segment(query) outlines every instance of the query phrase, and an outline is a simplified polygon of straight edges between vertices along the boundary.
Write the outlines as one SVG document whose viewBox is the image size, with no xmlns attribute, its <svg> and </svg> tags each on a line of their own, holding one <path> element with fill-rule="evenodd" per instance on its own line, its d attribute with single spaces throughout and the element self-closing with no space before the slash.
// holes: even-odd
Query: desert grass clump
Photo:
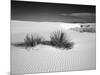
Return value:
<svg viewBox="0 0 100 75">
<path fill-rule="evenodd" d="M 24 40 L 25 46 L 28 47 L 33 47 L 37 45 L 42 43 L 44 40 L 44 38 L 38 35 L 34 35 L 34 37 L 31 33 L 31 35 L 26 35 L 25 39 Z"/>
<path fill-rule="evenodd" d="M 35 47 L 36 45 L 43 44 L 41 43 L 45 40 L 44 39 L 43 37 L 36 34 L 37 35 L 33 34 L 34 35 L 30 34 L 31 35 L 27 34 L 24 39 L 24 42 L 22 42 L 12 43 L 13 46 L 20 47 L 25 47 L 26 48 L 31 47 Z"/>
<path fill-rule="evenodd" d="M 13 44 L 14 46 L 21 47 L 29 48 L 30 47 L 35 47 L 35 46 L 40 44 L 45 45 L 52 46 L 57 48 L 68 49 L 72 49 L 74 44 L 75 43 L 71 42 L 71 39 L 70 41 L 66 33 L 62 31 L 58 30 L 59 31 L 56 31 L 52 33 L 51 32 L 50 39 L 51 40 L 45 40 L 43 37 L 36 34 L 35 36 L 35 34 L 33 35 L 31 34 L 30 36 L 29 34 L 25 36 L 24 41 L 25 42 L 21 42 Z"/>
<path fill-rule="evenodd" d="M 51 39 L 50 42 L 51 45 L 57 48 L 70 49 L 72 48 L 74 43 L 70 41 L 66 33 L 62 31 L 58 30 L 59 31 L 54 31 L 56 32 L 51 33 L 50 38 Z"/>
</svg>

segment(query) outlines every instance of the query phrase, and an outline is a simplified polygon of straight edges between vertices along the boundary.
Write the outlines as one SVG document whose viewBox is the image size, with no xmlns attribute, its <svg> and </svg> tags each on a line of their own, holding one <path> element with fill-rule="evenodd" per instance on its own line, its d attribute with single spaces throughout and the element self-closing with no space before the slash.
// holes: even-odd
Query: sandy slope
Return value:
<svg viewBox="0 0 100 75">
<path fill-rule="evenodd" d="M 81 33 L 73 31 L 70 31 L 66 30 L 66 33 L 68 33 L 70 38 L 75 42 L 75 45 L 73 49 L 66 51 L 68 50 L 62 50 L 58 49 L 48 46 L 39 45 L 32 49 L 28 49 L 31 51 L 26 50 L 23 48 L 19 48 L 11 46 L 11 72 L 14 73 L 29 73 L 46 72 L 63 71 L 67 71 L 80 70 L 86 70 L 95 69 L 96 62 L 95 64 L 95 62 L 96 58 L 95 60 L 96 54 L 95 55 L 96 51 L 95 42 L 96 36 L 95 38 L 95 33 Z M 16 40 L 20 39 L 22 40 L 25 34 L 21 33 L 23 34 L 20 33 L 20 37 L 19 34 L 13 34 L 12 36 L 13 38 L 11 39 Z M 48 35 L 49 34 L 46 34 L 50 32 L 46 32 L 44 36 Z M 60 27 L 56 26 L 58 30 L 58 28 Z M 54 29 L 56 29 L 55 27 Z M 17 39 L 16 37 L 17 35 Z M 21 36 L 22 38 L 20 38 Z"/>
</svg>

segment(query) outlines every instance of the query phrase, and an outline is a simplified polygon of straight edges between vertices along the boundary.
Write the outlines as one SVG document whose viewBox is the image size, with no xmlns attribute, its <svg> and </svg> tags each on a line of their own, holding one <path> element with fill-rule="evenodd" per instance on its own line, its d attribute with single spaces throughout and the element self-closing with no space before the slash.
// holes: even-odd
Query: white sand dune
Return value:
<svg viewBox="0 0 100 75">
<path fill-rule="evenodd" d="M 96 41 L 95 33 L 81 33 L 73 31 L 65 30 L 66 34 L 67 32 L 69 36 L 75 44 L 74 48 L 69 50 L 63 50 L 57 49 L 53 47 L 49 46 L 39 45 L 32 49 L 26 50 L 24 48 L 20 48 L 11 46 L 11 73 L 33 73 L 44 72 L 67 71 L 85 70 L 92 70 L 96 68 L 96 48 L 95 39 Z M 18 27 L 19 31 L 18 31 L 16 27 L 12 26 L 14 25 L 16 26 L 20 24 L 12 23 L 11 22 L 12 38 L 11 42 L 16 42 L 16 40 L 18 41 L 22 41 L 26 33 L 30 31 L 31 32 L 37 31 L 38 34 L 38 32 L 46 38 L 49 38 L 49 33 L 55 30 L 62 29 L 59 23 L 49 23 L 51 24 L 46 23 L 42 23 L 42 26 L 41 23 L 38 25 L 37 22 L 35 26 L 39 26 L 37 27 L 39 28 L 34 27 L 34 25 L 31 27 L 28 23 L 28 26 L 27 26 L 26 22 L 23 27 L 22 25 L 20 30 Z M 27 29 L 27 27 L 30 27 L 32 28 L 31 29 Z M 25 28 L 25 25 L 26 23 L 26 26 Z M 13 29 L 16 28 L 15 30 Z M 21 24 L 23 25 L 23 23 Z"/>
</svg>

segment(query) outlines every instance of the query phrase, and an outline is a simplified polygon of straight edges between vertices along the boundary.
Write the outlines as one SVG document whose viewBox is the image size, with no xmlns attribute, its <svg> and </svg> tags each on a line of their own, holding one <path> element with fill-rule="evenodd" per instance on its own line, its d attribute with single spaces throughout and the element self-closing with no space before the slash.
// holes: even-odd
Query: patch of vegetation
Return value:
<svg viewBox="0 0 100 75">
<path fill-rule="evenodd" d="M 26 35 L 25 39 L 24 37 L 24 42 L 17 43 L 13 44 L 14 46 L 19 47 L 26 47 L 24 48 L 30 47 L 34 47 L 39 44 L 43 44 L 42 43 L 44 40 L 45 39 L 41 36 L 33 34 L 34 35 L 30 34 L 32 35 Z"/>
<path fill-rule="evenodd" d="M 40 44 L 44 41 L 44 38 L 43 37 L 38 35 L 34 35 L 34 37 L 31 33 L 30 37 L 28 34 L 25 38 L 24 41 L 26 47 L 30 47 L 28 46 L 33 47 L 37 45 Z"/>
<path fill-rule="evenodd" d="M 50 39 L 51 39 L 50 42 L 51 42 L 50 45 L 58 48 L 69 49 L 73 48 L 74 43 L 69 40 L 68 37 L 65 32 L 61 31 L 56 31 L 52 33 L 51 32 Z"/>
<path fill-rule="evenodd" d="M 13 44 L 14 46 L 19 47 L 25 47 L 26 48 L 31 47 L 35 47 L 35 46 L 40 44 L 45 45 L 53 46 L 53 47 L 65 49 L 72 49 L 74 44 L 74 43 L 69 40 L 68 37 L 65 32 L 59 30 L 57 31 L 56 31 L 52 33 L 51 32 L 50 39 L 49 41 L 44 39 L 42 36 L 36 35 L 31 35 L 33 34 L 29 35 L 26 35 L 25 40 L 24 38 L 24 42 Z"/>
</svg>

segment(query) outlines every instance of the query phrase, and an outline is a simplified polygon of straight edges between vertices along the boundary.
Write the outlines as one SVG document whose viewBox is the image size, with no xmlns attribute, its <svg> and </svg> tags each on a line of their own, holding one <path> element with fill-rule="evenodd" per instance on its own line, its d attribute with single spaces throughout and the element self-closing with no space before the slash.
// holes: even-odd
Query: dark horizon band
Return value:
<svg viewBox="0 0 100 75">
<path fill-rule="evenodd" d="M 42 22 L 40 21 L 46 22 L 44 21 L 49 22 L 61 22 L 76 23 L 95 23 L 96 11 L 96 6 L 94 5 L 86 5 L 70 4 L 66 4 L 54 3 L 38 2 L 32 2 L 34 1 L 30 2 L 22 1 L 11 0 L 11 20 L 16 20 L 29 21 L 33 21 Z"/>
</svg>

